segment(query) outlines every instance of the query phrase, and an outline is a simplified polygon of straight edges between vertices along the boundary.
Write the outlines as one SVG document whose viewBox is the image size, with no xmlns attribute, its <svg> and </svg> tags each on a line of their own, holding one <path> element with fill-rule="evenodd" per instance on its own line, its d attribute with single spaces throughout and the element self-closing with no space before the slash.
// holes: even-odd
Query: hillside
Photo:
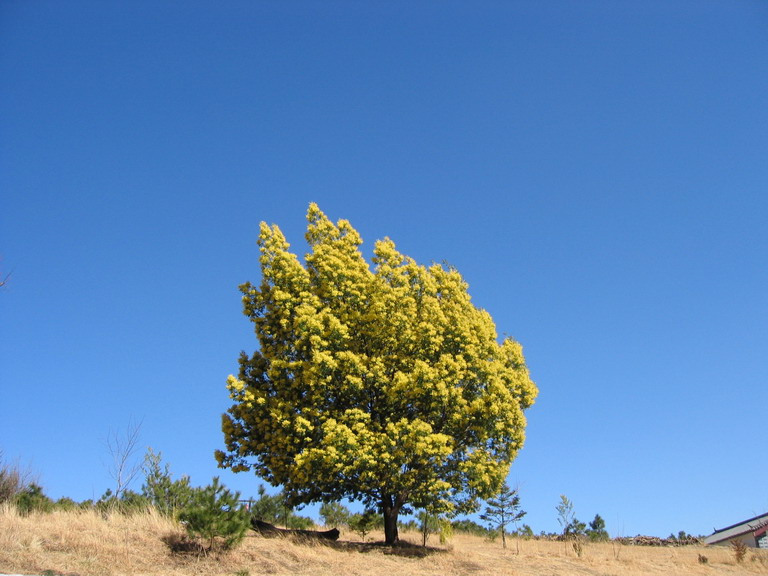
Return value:
<svg viewBox="0 0 768 576">
<path fill-rule="evenodd" d="M 356 536 L 342 532 L 342 542 L 329 545 L 265 539 L 253 534 L 237 549 L 220 557 L 172 554 L 162 539 L 182 533 L 178 525 L 150 512 L 129 517 L 114 515 L 104 518 L 93 512 L 59 512 L 21 517 L 11 508 L 0 509 L 0 574 L 55 574 L 89 576 L 116 576 L 132 574 L 164 576 L 219 575 L 253 576 L 261 574 L 323 576 L 327 575 L 390 576 L 397 574 L 432 576 L 484 574 L 526 576 L 581 575 L 591 576 L 658 575 L 768 574 L 768 552 L 750 550 L 743 564 L 737 564 L 730 549 L 719 547 L 649 548 L 606 543 L 585 545 L 581 558 L 565 543 L 532 540 L 509 543 L 505 551 L 499 542 L 489 542 L 475 536 L 457 535 L 446 545 L 424 549 L 416 545 L 420 535 L 406 533 L 403 538 L 411 544 L 393 550 L 377 545 L 360 543 Z M 699 563 L 699 554 L 707 557 L 707 564 Z"/>
</svg>

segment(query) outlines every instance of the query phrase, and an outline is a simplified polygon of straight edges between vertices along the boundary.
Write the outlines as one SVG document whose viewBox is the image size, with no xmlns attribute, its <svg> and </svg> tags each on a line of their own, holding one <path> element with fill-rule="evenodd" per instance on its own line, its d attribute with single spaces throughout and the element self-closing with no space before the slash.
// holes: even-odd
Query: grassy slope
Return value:
<svg viewBox="0 0 768 576">
<path fill-rule="evenodd" d="M 737 566 L 730 549 L 721 547 L 652 548 L 619 546 L 610 543 L 586 545 L 580 558 L 564 543 L 537 541 L 510 541 L 505 551 L 498 542 L 493 543 L 471 536 L 457 535 L 447 546 L 424 549 L 414 546 L 391 550 L 380 546 L 360 545 L 350 533 L 341 536 L 350 541 L 332 546 L 262 538 L 251 534 L 241 547 L 220 558 L 172 555 L 160 538 L 171 533 L 182 533 L 177 525 L 151 512 L 128 518 L 116 514 L 106 519 L 94 513 L 56 513 L 23 518 L 7 507 L 0 509 L 0 573 L 41 574 L 47 570 L 59 574 L 87 576 L 110 576 L 142 574 L 159 576 L 261 574 L 322 576 L 331 575 L 389 576 L 400 574 L 440 576 L 468 574 L 514 575 L 518 576 L 589 575 L 602 576 L 667 574 L 676 576 L 726 574 L 768 574 L 768 553 L 750 550 L 744 563 Z M 420 536 L 406 534 L 404 539 L 417 543 Z M 699 553 L 710 559 L 706 565 L 698 563 Z"/>
</svg>

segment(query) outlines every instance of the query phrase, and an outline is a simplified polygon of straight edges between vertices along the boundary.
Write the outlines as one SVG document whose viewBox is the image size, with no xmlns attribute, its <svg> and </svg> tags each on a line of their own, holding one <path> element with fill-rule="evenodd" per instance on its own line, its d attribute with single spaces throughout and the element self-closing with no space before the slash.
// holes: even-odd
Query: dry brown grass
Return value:
<svg viewBox="0 0 768 576">
<path fill-rule="evenodd" d="M 497 543 L 466 535 L 456 535 L 448 545 L 424 549 L 418 546 L 419 534 L 405 534 L 404 539 L 411 544 L 394 549 L 360 542 L 349 533 L 341 536 L 348 541 L 332 545 L 265 539 L 253 534 L 236 550 L 219 556 L 173 555 L 162 540 L 169 535 L 181 535 L 180 527 L 152 512 L 126 517 L 117 514 L 104 518 L 93 512 L 58 512 L 21 518 L 11 507 L 0 508 L 0 573 L 40 574 L 47 573 L 87 576 L 154 575 L 158 576 L 205 575 L 255 576 L 261 574 L 323 576 L 337 575 L 384 576 L 403 574 L 418 576 L 480 575 L 484 574 L 526 576 L 592 575 L 596 576 L 629 575 L 673 575 L 768 574 L 768 553 L 751 549 L 742 564 L 737 564 L 731 550 L 726 547 L 653 548 L 620 546 L 609 543 L 586 544 L 581 557 L 577 557 L 573 549 L 564 543 L 540 541 L 512 541 L 506 551 Z M 708 564 L 698 563 L 700 553 L 708 557 Z"/>
</svg>

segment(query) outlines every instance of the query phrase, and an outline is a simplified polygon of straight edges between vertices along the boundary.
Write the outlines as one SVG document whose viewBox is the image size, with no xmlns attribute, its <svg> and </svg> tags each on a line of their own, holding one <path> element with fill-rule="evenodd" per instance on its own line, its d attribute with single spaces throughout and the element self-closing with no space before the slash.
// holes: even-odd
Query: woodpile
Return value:
<svg viewBox="0 0 768 576">
<path fill-rule="evenodd" d="M 673 538 L 661 538 L 653 536 L 648 536 L 639 535 L 632 537 L 625 537 L 617 538 L 614 540 L 626 545 L 647 546 L 652 546 L 661 547 L 663 546 L 672 547 L 693 545 L 697 545 L 701 543 L 699 539 L 691 536 L 687 536 L 683 539 Z"/>
</svg>

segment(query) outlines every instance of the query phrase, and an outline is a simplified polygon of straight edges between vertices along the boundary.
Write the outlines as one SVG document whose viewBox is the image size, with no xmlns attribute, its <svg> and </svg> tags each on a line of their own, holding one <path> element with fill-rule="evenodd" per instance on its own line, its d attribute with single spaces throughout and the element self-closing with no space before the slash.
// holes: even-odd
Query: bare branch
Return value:
<svg viewBox="0 0 768 576">
<path fill-rule="evenodd" d="M 26 489 L 32 481 L 32 475 L 30 471 L 21 467 L 18 462 L 13 464 L 5 461 L 3 452 L 0 449 L 0 503 L 12 500 L 18 494 Z"/>
<path fill-rule="evenodd" d="M 8 284 L 8 280 L 12 274 L 14 270 L 12 270 L 12 271 L 5 275 L 5 277 L 0 280 L 0 288 L 4 287 Z"/>
<path fill-rule="evenodd" d="M 109 433 L 106 442 L 107 449 L 111 458 L 109 469 L 110 476 L 115 482 L 114 498 L 119 498 L 130 485 L 140 471 L 142 462 L 135 458 L 139 443 L 142 421 L 137 424 L 130 420 L 128 426 L 124 433 L 117 431 Z"/>
</svg>

